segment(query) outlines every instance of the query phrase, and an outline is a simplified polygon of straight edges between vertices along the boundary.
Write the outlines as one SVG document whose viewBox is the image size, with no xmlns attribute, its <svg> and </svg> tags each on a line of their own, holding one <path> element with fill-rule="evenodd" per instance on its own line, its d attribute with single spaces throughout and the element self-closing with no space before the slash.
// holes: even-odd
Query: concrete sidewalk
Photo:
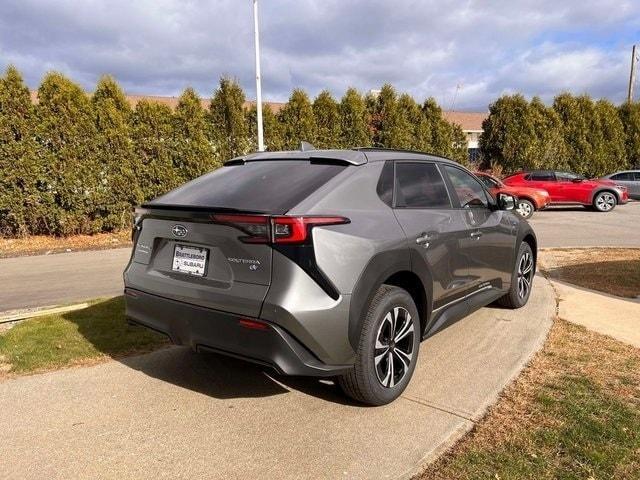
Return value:
<svg viewBox="0 0 640 480">
<path fill-rule="evenodd" d="M 97 478 L 117 479 L 232 478 L 290 479 L 313 478 L 407 478 L 469 430 L 543 343 L 555 313 L 555 298 L 550 284 L 538 275 L 528 307 L 515 311 L 486 307 L 422 343 L 418 366 L 407 393 L 391 405 L 371 409 L 349 403 L 329 381 L 269 376 L 255 366 L 213 355 L 198 355 L 179 347 L 87 368 L 76 368 L 0 382 L 0 420 L 5 438 L 0 444 L 0 477 L 42 479 Z"/>
<path fill-rule="evenodd" d="M 596 332 L 613 337 L 618 340 L 640 348 L 640 299 L 635 299 L 620 297 L 579 286 L 561 280 L 551 273 L 549 278 L 558 298 L 558 317 L 583 326 Z M 559 252 L 552 250 L 540 250 L 539 255 L 539 268 L 547 272 L 553 272 L 553 268 L 558 267 L 558 261 L 555 257 Z"/>
<path fill-rule="evenodd" d="M 602 334 L 608 335 L 618 340 L 640 348 L 640 300 L 617 297 L 600 292 L 577 286 L 554 279 L 550 279 L 559 297 L 559 317 L 568 321 L 582 325 L 589 329 Z"/>
</svg>

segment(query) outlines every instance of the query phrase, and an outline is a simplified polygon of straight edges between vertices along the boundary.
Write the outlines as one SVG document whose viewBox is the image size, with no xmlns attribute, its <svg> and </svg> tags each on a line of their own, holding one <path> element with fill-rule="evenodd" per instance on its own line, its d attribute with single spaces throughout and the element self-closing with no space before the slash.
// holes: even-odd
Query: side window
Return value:
<svg viewBox="0 0 640 480">
<path fill-rule="evenodd" d="M 393 173 L 394 167 L 392 161 L 386 161 L 381 173 L 377 186 L 377 193 L 381 200 L 388 205 L 392 207 L 393 197 L 393 179 L 394 181 Z"/>
<path fill-rule="evenodd" d="M 631 172 L 626 172 L 624 173 L 620 173 L 612 176 L 611 178 L 612 180 L 625 181 L 632 181 L 634 180 L 633 175 L 635 175 Z"/>
<path fill-rule="evenodd" d="M 557 181 L 562 182 L 569 182 L 574 180 L 575 179 L 582 178 L 580 175 L 572 173 L 566 172 L 556 172 L 555 176 L 556 176 Z"/>
<path fill-rule="evenodd" d="M 396 207 L 415 208 L 451 208 L 451 204 L 445 184 L 435 164 L 431 163 L 416 163 L 396 162 Z"/>
<path fill-rule="evenodd" d="M 488 203 L 486 194 L 480 183 L 476 179 L 466 172 L 458 168 L 448 165 L 444 165 L 443 167 L 452 185 L 461 207 L 467 208 L 474 207 L 488 207 Z"/>
<path fill-rule="evenodd" d="M 527 180 L 534 181 L 555 181 L 555 175 L 551 172 L 533 172 L 535 173 L 531 173 L 528 177 Z"/>
<path fill-rule="evenodd" d="M 495 188 L 499 186 L 492 178 L 484 175 L 477 175 L 477 177 L 488 189 Z"/>
</svg>

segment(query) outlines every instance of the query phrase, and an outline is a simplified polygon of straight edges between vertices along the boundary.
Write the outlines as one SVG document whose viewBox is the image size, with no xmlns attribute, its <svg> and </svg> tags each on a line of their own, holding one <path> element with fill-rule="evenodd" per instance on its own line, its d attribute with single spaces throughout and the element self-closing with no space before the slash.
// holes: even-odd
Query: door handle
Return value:
<svg viewBox="0 0 640 480">
<path fill-rule="evenodd" d="M 471 238 L 478 239 L 483 235 L 481 231 L 473 231 L 475 232 L 471 232 L 470 235 Z"/>
<path fill-rule="evenodd" d="M 423 248 L 428 248 L 430 244 L 429 243 L 429 239 L 430 241 L 433 237 L 426 232 L 422 232 L 416 239 L 416 244 L 422 245 L 425 247 Z"/>
</svg>

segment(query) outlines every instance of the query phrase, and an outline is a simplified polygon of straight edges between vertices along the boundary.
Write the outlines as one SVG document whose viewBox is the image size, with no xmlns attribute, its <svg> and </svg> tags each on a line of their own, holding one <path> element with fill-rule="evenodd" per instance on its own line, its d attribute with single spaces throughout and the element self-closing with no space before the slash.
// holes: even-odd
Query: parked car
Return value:
<svg viewBox="0 0 640 480">
<path fill-rule="evenodd" d="M 541 210 L 547 207 L 551 201 L 550 197 L 547 191 L 540 189 L 522 186 L 510 186 L 506 185 L 497 178 L 489 174 L 482 172 L 475 172 L 475 174 L 482 182 L 492 195 L 496 198 L 499 193 L 506 193 L 516 197 L 518 204 L 517 211 L 523 218 L 527 219 L 531 218 L 536 210 Z"/>
<path fill-rule="evenodd" d="M 590 180 L 580 175 L 568 172 L 545 170 L 538 170 L 534 171 L 519 172 L 503 179 L 504 183 L 509 186 L 524 186 L 543 189 L 549 193 L 552 205 L 570 205 L 577 204 L 592 207 L 598 211 L 605 212 L 613 210 L 617 204 L 627 203 L 628 199 L 627 189 L 608 180 Z"/>
<path fill-rule="evenodd" d="M 523 307 L 530 296 L 537 258 L 537 239 L 529 224 L 514 213 L 515 197 L 500 193 L 496 201 L 471 173 L 453 161 L 426 154 L 380 149 L 259 152 L 231 160 L 219 169 L 194 180 L 136 209 L 133 254 L 124 273 L 126 314 L 131 321 L 167 334 L 175 344 L 189 345 L 197 351 L 214 351 L 274 368 L 279 374 L 333 377 L 347 394 L 361 402 L 378 406 L 392 401 L 404 391 L 415 369 L 421 340 L 494 300 L 509 308 Z"/>
<path fill-rule="evenodd" d="M 630 170 L 626 171 L 621 171 L 601 177 L 602 180 L 607 180 L 612 181 L 616 184 L 627 188 L 628 196 L 633 199 L 640 200 L 640 170 Z"/>
</svg>

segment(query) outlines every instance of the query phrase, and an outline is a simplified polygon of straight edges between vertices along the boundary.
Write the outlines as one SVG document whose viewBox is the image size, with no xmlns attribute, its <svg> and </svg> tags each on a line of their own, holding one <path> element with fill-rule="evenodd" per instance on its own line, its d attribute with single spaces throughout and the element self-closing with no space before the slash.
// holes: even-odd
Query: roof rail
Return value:
<svg viewBox="0 0 640 480">
<path fill-rule="evenodd" d="M 407 149 L 403 149 L 380 147 L 357 147 L 352 149 L 353 150 L 365 152 L 367 151 L 376 152 L 396 152 L 417 154 L 426 155 L 432 156 L 448 160 L 455 161 L 451 159 L 440 154 L 422 151 Z"/>
</svg>

